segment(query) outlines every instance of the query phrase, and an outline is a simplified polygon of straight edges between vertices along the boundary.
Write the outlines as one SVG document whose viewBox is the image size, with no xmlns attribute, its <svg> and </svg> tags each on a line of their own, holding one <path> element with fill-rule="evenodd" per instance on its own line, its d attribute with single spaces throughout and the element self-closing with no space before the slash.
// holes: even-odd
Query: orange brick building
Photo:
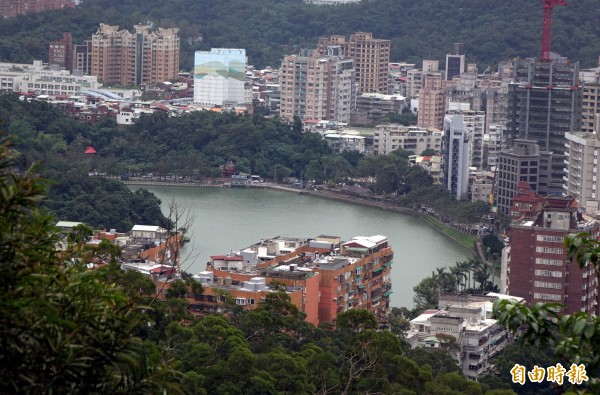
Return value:
<svg viewBox="0 0 600 395">
<path fill-rule="evenodd" d="M 262 241 L 247 248 L 228 255 L 212 256 L 206 270 L 192 277 L 203 285 L 204 293 L 190 300 L 191 308 L 198 311 L 221 311 L 225 293 L 231 295 L 236 304 L 246 309 L 256 308 L 270 290 L 269 283 L 276 282 L 284 285 L 293 303 L 306 314 L 306 320 L 316 325 L 322 322 L 335 322 L 338 314 L 353 308 L 364 308 L 374 313 L 380 320 L 384 320 L 389 308 L 392 283 L 390 277 L 393 253 L 386 236 L 377 235 L 368 237 L 356 237 L 342 244 L 339 237 L 321 236 L 311 239 L 276 237 Z"/>
</svg>

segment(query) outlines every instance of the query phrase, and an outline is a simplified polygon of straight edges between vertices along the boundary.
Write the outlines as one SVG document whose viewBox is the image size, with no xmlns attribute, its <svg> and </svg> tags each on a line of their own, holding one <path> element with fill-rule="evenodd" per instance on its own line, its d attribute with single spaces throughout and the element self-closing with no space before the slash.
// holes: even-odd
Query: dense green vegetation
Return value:
<svg viewBox="0 0 600 395">
<path fill-rule="evenodd" d="M 44 207 L 50 210 L 59 220 L 81 221 L 99 228 L 116 229 L 122 232 L 129 231 L 134 224 L 155 224 L 168 227 L 168 223 L 160 209 L 160 201 L 152 194 L 143 190 L 132 192 L 118 182 L 88 175 L 95 165 L 93 158 L 85 157 L 83 151 L 88 142 L 83 136 L 93 137 L 102 133 L 107 134 L 116 132 L 116 128 L 107 129 L 103 123 L 94 128 L 87 128 L 78 124 L 45 103 L 20 103 L 13 95 L 0 95 L 0 122 L 14 138 L 15 143 L 22 155 L 16 165 L 16 170 L 23 171 L 32 161 L 44 163 L 39 170 L 44 177 L 52 181 L 48 198 L 44 202 Z"/>
<path fill-rule="evenodd" d="M 373 32 L 377 38 L 392 39 L 392 61 L 407 60 L 417 62 L 423 59 L 445 59 L 445 54 L 452 50 L 452 42 L 465 42 L 468 63 L 479 63 L 483 70 L 490 64 L 493 70 L 499 60 L 517 57 L 538 56 L 541 50 L 542 5 L 535 0 L 525 2 L 517 0 L 486 2 L 474 0 L 426 0 L 420 1 L 398 0 L 377 0 L 335 7 L 310 6 L 299 0 L 229 0 L 216 3 L 204 0 L 144 1 L 87 0 L 77 8 L 23 16 L 0 21 L 0 59 L 18 62 L 29 62 L 33 59 L 47 59 L 48 42 L 62 37 L 62 31 L 72 31 L 74 42 L 81 43 L 96 31 L 99 23 L 115 24 L 130 29 L 137 23 L 150 22 L 156 26 L 181 28 L 181 69 L 191 70 L 194 50 L 206 50 L 212 47 L 246 48 L 250 64 L 258 66 L 279 65 L 283 54 L 294 53 L 301 47 L 314 47 L 319 36 L 331 34 L 348 35 L 357 31 Z M 554 12 L 552 46 L 553 50 L 582 63 L 585 68 L 595 66 L 600 49 L 600 27 L 597 23 L 600 13 L 595 0 L 570 1 L 568 7 L 557 7 Z"/>
<path fill-rule="evenodd" d="M 47 103 L 19 101 L 14 95 L 0 95 L 0 115 L 9 133 L 15 136 L 17 147 L 29 160 L 44 161 L 47 177 L 55 181 L 46 206 L 62 219 L 81 220 L 96 226 L 116 227 L 127 231 L 131 223 L 164 223 L 153 197 L 143 192 L 131 194 L 117 184 L 88 176 L 90 171 L 118 176 L 131 173 L 152 173 L 158 177 L 173 174 L 195 180 L 221 175 L 220 165 L 233 161 L 238 171 L 254 174 L 267 178 L 294 176 L 317 184 L 326 182 L 351 183 L 353 178 L 377 180 L 368 185 L 373 192 L 399 204 L 414 208 L 423 205 L 433 208 L 450 223 L 479 223 L 490 207 L 486 204 L 453 201 L 449 194 L 438 186 L 433 186 L 431 177 L 418 166 L 410 166 L 407 152 L 398 151 L 386 156 L 365 156 L 354 152 L 334 153 L 318 134 L 304 133 L 298 120 L 290 124 L 277 118 L 269 119 L 259 115 L 251 116 L 203 111 L 172 117 L 162 113 L 142 116 L 136 124 L 122 129 L 108 118 L 94 125 L 77 123 Z M 86 146 L 94 146 L 98 155 L 84 155 Z"/>
</svg>

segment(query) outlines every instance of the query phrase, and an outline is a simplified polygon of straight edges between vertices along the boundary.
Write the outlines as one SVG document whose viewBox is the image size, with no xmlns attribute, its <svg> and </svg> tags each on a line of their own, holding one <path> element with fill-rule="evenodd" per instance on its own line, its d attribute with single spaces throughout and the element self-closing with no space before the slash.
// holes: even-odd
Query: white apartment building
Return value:
<svg viewBox="0 0 600 395">
<path fill-rule="evenodd" d="M 349 130 L 342 131 L 333 133 L 328 133 L 324 135 L 324 139 L 332 149 L 336 152 L 341 153 L 345 151 L 356 151 L 363 154 L 366 152 L 365 137 L 361 135 L 357 132 Z"/>
<path fill-rule="evenodd" d="M 465 377 L 474 380 L 489 371 L 492 367 L 490 360 L 505 348 L 508 343 L 509 335 L 496 319 L 492 319 L 492 309 L 494 301 L 501 298 L 522 299 L 494 293 L 489 293 L 485 295 L 449 294 L 440 295 L 438 309 L 428 310 L 410 322 L 410 329 L 406 335 L 411 347 L 438 348 L 449 347 L 444 337 L 449 336 L 454 338 L 459 346 L 458 350 L 449 350 L 451 355 L 457 360 Z"/>
<path fill-rule="evenodd" d="M 35 60 L 32 64 L 0 63 L 0 91 L 55 96 L 71 96 L 82 90 L 93 89 L 97 89 L 99 85 L 96 76 L 72 76 L 68 70 L 57 70 L 50 68 L 47 64 L 43 64 L 41 60 Z"/>
<path fill-rule="evenodd" d="M 213 48 L 209 51 L 195 51 L 194 74 L 194 103 L 203 106 L 233 106 L 241 104 L 246 104 L 251 98 L 251 92 L 247 93 L 245 86 L 245 76 L 247 60 L 246 56 L 245 49 Z"/>
<path fill-rule="evenodd" d="M 470 154 L 470 136 L 466 128 L 463 115 L 449 115 L 444 118 L 444 132 L 442 146 L 443 155 L 442 178 L 442 184 L 451 194 L 455 199 L 460 200 L 467 197 L 468 190 L 468 186 Z"/>
<path fill-rule="evenodd" d="M 600 141 L 598 133 L 579 132 L 565 133 L 566 140 L 565 147 L 565 173 L 563 187 L 566 195 L 574 196 L 578 203 L 590 213 L 597 212 L 600 208 L 600 199 L 598 157 L 600 150 Z M 596 124 L 600 120 L 600 115 L 596 115 Z"/>
<path fill-rule="evenodd" d="M 432 149 L 439 153 L 441 152 L 443 131 L 435 129 L 425 129 L 413 126 L 408 127 L 398 124 L 383 124 L 376 126 L 373 145 L 373 153 L 376 155 L 386 155 L 398 149 L 413 151 L 415 154 L 419 154 L 426 149 Z"/>
<path fill-rule="evenodd" d="M 470 138 L 470 149 L 469 166 L 477 169 L 478 170 L 482 170 L 485 164 L 484 155 L 485 149 L 484 145 L 485 123 L 485 113 L 482 111 L 475 111 L 462 108 L 465 105 L 469 105 L 466 103 L 451 103 L 449 105 L 448 115 L 458 114 L 463 116 L 465 129 L 468 133 Z M 458 104 L 458 107 L 452 105 Z"/>
</svg>

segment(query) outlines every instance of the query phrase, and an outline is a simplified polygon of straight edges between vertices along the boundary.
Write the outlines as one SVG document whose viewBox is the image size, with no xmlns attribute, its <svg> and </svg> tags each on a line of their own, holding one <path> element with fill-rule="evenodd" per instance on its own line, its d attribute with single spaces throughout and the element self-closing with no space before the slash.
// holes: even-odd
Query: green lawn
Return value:
<svg viewBox="0 0 600 395">
<path fill-rule="evenodd" d="M 461 245 L 470 250 L 474 253 L 475 243 L 476 237 L 474 236 L 465 234 L 450 227 L 443 223 L 438 221 L 434 218 L 428 215 L 422 215 L 421 218 L 430 225 L 438 230 Z"/>
</svg>

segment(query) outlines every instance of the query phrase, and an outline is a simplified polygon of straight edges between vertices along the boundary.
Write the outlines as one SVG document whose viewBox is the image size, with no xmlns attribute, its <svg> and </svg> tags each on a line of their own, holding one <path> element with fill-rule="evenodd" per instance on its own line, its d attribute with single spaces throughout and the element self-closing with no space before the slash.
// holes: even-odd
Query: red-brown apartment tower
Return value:
<svg viewBox="0 0 600 395">
<path fill-rule="evenodd" d="M 51 41 L 49 44 L 49 65 L 55 65 L 62 69 L 72 71 L 73 62 L 72 59 L 72 53 L 73 47 L 72 40 L 72 36 L 71 32 L 64 32 L 62 40 Z"/>
<path fill-rule="evenodd" d="M 569 260 L 564 245 L 564 237 L 570 233 L 588 232 L 597 240 L 599 233 L 599 225 L 596 220 L 582 215 L 573 206 L 564 208 L 546 208 L 534 218 L 519 220 L 510 227 L 509 234 L 511 242 L 509 256 L 505 264 L 506 276 L 506 293 L 523 298 L 530 304 L 538 302 L 558 302 L 565 305 L 565 314 L 581 311 L 598 314 L 598 281 L 594 267 L 590 265 L 581 270 L 577 263 Z"/>
</svg>

